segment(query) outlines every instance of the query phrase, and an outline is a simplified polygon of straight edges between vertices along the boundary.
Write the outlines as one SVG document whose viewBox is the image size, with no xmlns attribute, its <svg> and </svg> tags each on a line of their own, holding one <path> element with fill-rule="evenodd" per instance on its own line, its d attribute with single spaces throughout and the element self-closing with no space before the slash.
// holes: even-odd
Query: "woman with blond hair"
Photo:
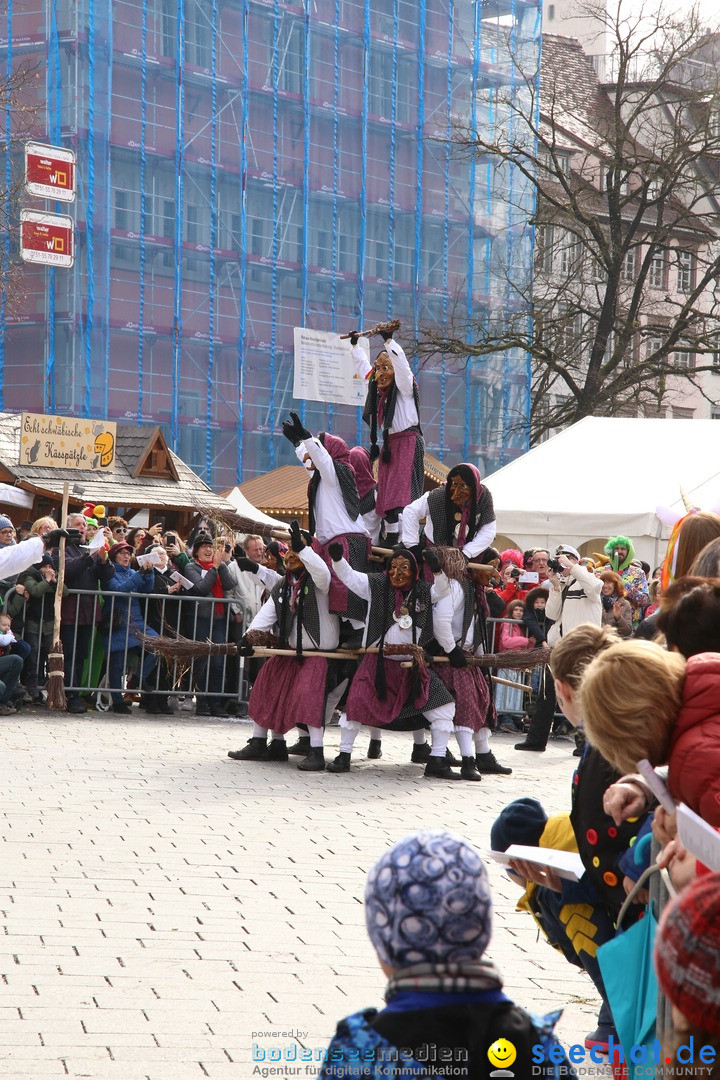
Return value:
<svg viewBox="0 0 720 1080">
<path fill-rule="evenodd" d="M 699 653 L 686 659 L 677 652 L 667 651 L 655 643 L 636 640 L 614 645 L 590 663 L 580 686 L 581 706 L 586 733 L 593 746 L 621 773 L 633 773 L 639 760 L 646 758 L 654 765 L 668 764 L 668 789 L 676 802 L 684 802 L 710 824 L 720 827 L 720 653 Z"/>
<path fill-rule="evenodd" d="M 602 624 L 611 627 L 617 631 L 621 638 L 626 639 L 631 637 L 633 632 L 633 613 L 631 604 L 626 598 L 625 588 L 619 574 L 610 570 L 605 570 L 598 575 L 603 584 L 601 591 L 602 617 Z"/>
</svg>

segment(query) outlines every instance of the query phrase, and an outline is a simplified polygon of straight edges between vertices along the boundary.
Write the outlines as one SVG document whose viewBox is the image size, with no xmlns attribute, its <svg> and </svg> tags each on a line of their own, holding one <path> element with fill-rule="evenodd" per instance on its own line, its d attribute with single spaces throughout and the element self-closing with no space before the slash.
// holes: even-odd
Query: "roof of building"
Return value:
<svg viewBox="0 0 720 1080">
<path fill-rule="evenodd" d="M 215 494 L 202 479 L 168 448 L 159 426 L 118 423 L 114 469 L 101 471 L 66 469 L 18 464 L 20 447 L 20 413 L 0 413 L 0 476 L 7 482 L 50 497 L 62 497 L 64 481 L 81 486 L 83 491 L 70 499 L 74 502 L 93 501 L 111 506 L 134 507 L 159 507 L 188 510 L 219 508 L 233 510 L 232 504 Z"/>
</svg>

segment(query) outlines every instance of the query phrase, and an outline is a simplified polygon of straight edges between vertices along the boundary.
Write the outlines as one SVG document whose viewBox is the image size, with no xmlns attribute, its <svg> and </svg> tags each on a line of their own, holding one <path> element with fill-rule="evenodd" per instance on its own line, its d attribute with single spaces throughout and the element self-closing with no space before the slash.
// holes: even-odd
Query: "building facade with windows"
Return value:
<svg viewBox="0 0 720 1080">
<path fill-rule="evenodd" d="M 449 139 L 456 121 L 494 126 L 508 121 L 496 98 L 518 79 L 511 53 L 539 61 L 540 0 L 113 0 L 29 0 L 9 9 L 0 36 L 4 68 L 37 64 L 30 135 L 77 151 L 76 264 L 72 271 L 25 269 L 17 301 L 7 309 L 0 330 L 1 407 L 119 418 L 162 425 L 170 446 L 217 489 L 292 460 L 279 428 L 289 409 L 301 407 L 310 428 L 332 430 L 352 443 L 365 438 L 357 409 L 293 400 L 293 326 L 344 331 L 393 316 L 401 319 L 403 343 L 458 309 L 494 316 L 523 301 L 492 273 L 494 249 L 512 250 L 515 263 L 531 273 L 532 191 L 520 175 L 454 155 Z M 529 407 L 529 364 L 519 349 L 486 361 L 436 363 L 419 371 L 427 447 L 442 460 L 469 459 L 490 470 L 526 449 L 527 439 L 518 423 Z M 516 94 L 529 92 L 519 79 Z"/>
<path fill-rule="evenodd" d="M 582 388 L 590 370 L 606 392 L 605 400 L 595 402 L 594 415 L 610 415 L 706 419 L 717 418 L 720 393 L 720 114 L 708 87 L 714 85 L 716 65 L 693 58 L 695 85 L 682 68 L 668 68 L 657 86 L 645 71 L 642 79 L 605 77 L 577 39 L 546 33 L 543 40 L 540 122 L 542 142 L 538 155 L 539 196 L 536 217 L 534 296 L 537 341 L 545 343 L 557 365 L 536 365 L 532 407 L 535 427 L 546 438 L 567 423 L 563 410 L 573 417 L 578 396 L 570 394 L 570 383 Z M 620 138 L 604 137 L 616 117 L 629 118 Z"/>
</svg>

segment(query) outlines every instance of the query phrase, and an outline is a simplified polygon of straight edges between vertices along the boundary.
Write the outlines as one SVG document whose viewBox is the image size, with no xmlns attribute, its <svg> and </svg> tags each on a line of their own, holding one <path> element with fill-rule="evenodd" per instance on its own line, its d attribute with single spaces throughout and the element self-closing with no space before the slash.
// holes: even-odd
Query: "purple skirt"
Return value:
<svg viewBox="0 0 720 1080">
<path fill-rule="evenodd" d="M 480 668 L 472 666 L 461 668 L 454 668 L 448 663 L 433 664 L 433 670 L 454 698 L 455 702 L 455 713 L 454 722 L 455 726 L 469 728 L 474 732 L 488 726 L 488 710 L 490 702 L 490 694 L 487 682 Z"/>
<path fill-rule="evenodd" d="M 389 463 L 382 462 L 382 452 L 378 461 L 378 484 L 376 500 L 376 513 L 382 517 L 389 511 L 398 508 L 402 509 L 421 495 L 423 490 L 424 441 L 421 434 L 415 430 L 409 429 L 389 435 L 388 442 L 391 458 Z"/>
<path fill-rule="evenodd" d="M 367 608 L 366 602 L 349 591 L 347 587 L 337 576 L 334 569 L 333 562 L 328 553 L 329 546 L 333 543 L 340 543 L 343 549 L 343 556 L 353 569 L 363 573 L 368 572 L 368 556 L 372 553 L 370 537 L 358 533 L 336 535 L 327 543 L 316 548 L 330 570 L 331 576 L 331 583 L 328 597 L 329 609 L 331 613 L 350 618 L 365 620 Z"/>
<path fill-rule="evenodd" d="M 387 690 L 385 700 L 379 700 L 375 686 L 375 678 L 378 660 L 378 654 L 365 654 L 353 679 L 347 700 L 346 715 L 349 721 L 373 727 L 386 727 L 399 717 L 412 695 L 412 669 L 402 667 L 399 661 L 385 657 L 385 677 Z M 424 669 L 421 692 L 412 702 L 415 709 L 420 712 L 427 703 L 430 683 L 429 672 Z"/>
<path fill-rule="evenodd" d="M 328 668 L 327 658 L 307 656 L 302 663 L 291 657 L 272 657 L 263 664 L 253 685 L 248 705 L 249 716 L 260 726 L 284 735 L 299 723 L 318 728 L 323 726 Z"/>
</svg>

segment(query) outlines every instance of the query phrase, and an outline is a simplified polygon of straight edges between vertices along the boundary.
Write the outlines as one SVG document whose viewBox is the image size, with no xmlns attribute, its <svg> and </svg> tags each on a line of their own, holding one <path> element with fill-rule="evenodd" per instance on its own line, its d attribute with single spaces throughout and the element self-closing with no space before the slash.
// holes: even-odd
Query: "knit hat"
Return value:
<svg viewBox="0 0 720 1080">
<path fill-rule="evenodd" d="M 45 552 L 42 556 L 40 561 L 34 567 L 40 568 L 44 566 L 49 566 L 54 567 L 53 559 L 49 552 Z"/>
<path fill-rule="evenodd" d="M 114 561 L 119 553 L 126 549 L 133 553 L 133 549 L 132 546 L 124 541 L 119 542 L 111 545 L 109 551 L 109 558 Z"/>
<path fill-rule="evenodd" d="M 509 562 L 520 568 L 524 568 L 524 558 L 522 553 L 517 549 L 505 549 L 500 555 L 501 567 L 505 567 Z"/>
<path fill-rule="evenodd" d="M 193 557 L 194 556 L 199 547 L 205 544 L 213 545 L 214 543 L 212 536 L 208 533 L 200 532 L 193 541 L 192 550 Z"/>
<path fill-rule="evenodd" d="M 406 837 L 387 850 L 369 871 L 365 893 L 365 912 L 368 935 L 380 959 L 395 969 L 425 962 L 437 963 L 478 962 L 490 941 L 492 920 L 492 902 L 486 868 L 478 853 L 466 840 L 450 831 L 419 831 Z"/>
<path fill-rule="evenodd" d="M 513 843 L 537 847 L 547 822 L 547 816 L 539 801 L 530 797 L 522 797 L 510 803 L 503 809 L 491 828 L 491 847 L 493 851 L 506 851 Z"/>
<path fill-rule="evenodd" d="M 666 909 L 660 921 L 655 947 L 655 964 L 660 985 L 668 999 L 692 1025 L 714 1036 L 720 1035 L 720 872 L 696 878 Z"/>
<path fill-rule="evenodd" d="M 8 528 L 14 528 L 13 524 L 10 518 L 5 515 L 0 514 L 0 530 Z"/>
</svg>

